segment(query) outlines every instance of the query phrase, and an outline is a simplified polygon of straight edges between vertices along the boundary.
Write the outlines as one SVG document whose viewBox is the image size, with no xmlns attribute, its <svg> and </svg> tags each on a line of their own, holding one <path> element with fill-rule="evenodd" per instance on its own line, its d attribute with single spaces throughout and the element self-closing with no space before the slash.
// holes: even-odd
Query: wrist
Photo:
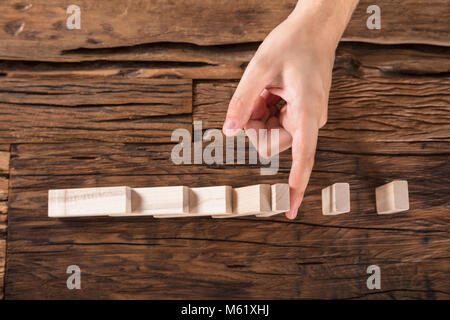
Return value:
<svg viewBox="0 0 450 320">
<path fill-rule="evenodd" d="M 299 0 L 295 8 L 288 18 L 291 22 L 296 30 L 304 34 L 309 35 L 311 41 L 315 42 L 322 47 L 328 48 L 334 52 L 338 44 L 356 6 L 359 0 Z"/>
</svg>

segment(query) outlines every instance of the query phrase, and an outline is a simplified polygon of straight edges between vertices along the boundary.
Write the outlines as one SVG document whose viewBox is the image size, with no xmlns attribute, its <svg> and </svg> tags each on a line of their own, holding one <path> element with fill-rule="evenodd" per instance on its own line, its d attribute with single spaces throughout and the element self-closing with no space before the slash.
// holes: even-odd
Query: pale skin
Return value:
<svg viewBox="0 0 450 320">
<path fill-rule="evenodd" d="M 327 122 L 328 98 L 336 48 L 343 33 L 359 0 L 300 0 L 292 13 L 266 37 L 247 67 L 230 102 L 223 129 L 224 135 L 233 136 L 241 129 L 268 129 L 267 145 L 258 145 L 258 141 L 251 141 L 261 155 L 265 157 L 272 156 L 270 141 L 271 130 L 279 129 L 279 139 L 278 152 L 292 148 L 292 164 L 289 178 L 290 196 L 290 209 L 285 215 L 290 219 L 294 219 L 302 202 L 313 166 L 319 130 Z M 282 98 L 286 103 L 280 108 L 276 107 Z"/>
</svg>

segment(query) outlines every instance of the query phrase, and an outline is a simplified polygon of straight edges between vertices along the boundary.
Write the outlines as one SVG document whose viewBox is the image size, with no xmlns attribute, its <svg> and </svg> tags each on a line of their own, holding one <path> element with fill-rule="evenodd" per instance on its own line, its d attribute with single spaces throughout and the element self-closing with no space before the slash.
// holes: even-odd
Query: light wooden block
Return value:
<svg viewBox="0 0 450 320">
<path fill-rule="evenodd" d="M 378 214 L 390 214 L 404 211 L 409 210 L 409 202 L 408 185 L 407 181 L 403 180 L 396 180 L 376 188 L 376 206 Z"/>
<path fill-rule="evenodd" d="M 290 193 L 288 184 L 279 183 L 271 185 L 271 212 L 262 214 L 255 215 L 258 217 L 269 217 L 277 214 L 282 213 L 289 211 L 290 207 Z"/>
<path fill-rule="evenodd" d="M 326 188 L 322 189 L 322 209 L 323 215 L 336 215 L 344 213 L 350 212 L 350 187 L 348 183 L 336 183 Z"/>
<path fill-rule="evenodd" d="M 232 213 L 232 188 L 229 186 L 216 186 L 212 187 L 190 188 L 189 197 L 189 212 L 185 214 L 173 215 L 155 215 L 155 218 L 164 218 L 187 217 L 209 216 L 226 214 Z"/>
<path fill-rule="evenodd" d="M 48 217 L 73 217 L 96 216 L 105 216 L 115 214 L 127 214 L 131 212 L 131 188 L 122 186 L 120 187 L 86 188 L 78 189 L 50 190 L 48 201 Z"/>
<path fill-rule="evenodd" d="M 271 186 L 268 184 L 258 184 L 260 185 L 255 185 L 237 188 L 233 188 L 233 213 L 226 215 L 216 215 L 212 218 L 228 218 L 245 216 L 271 212 Z"/>
<path fill-rule="evenodd" d="M 170 186 L 168 187 L 133 188 L 131 194 L 132 212 L 121 216 L 133 216 L 164 215 L 189 214 L 189 188 L 184 186 Z"/>
</svg>

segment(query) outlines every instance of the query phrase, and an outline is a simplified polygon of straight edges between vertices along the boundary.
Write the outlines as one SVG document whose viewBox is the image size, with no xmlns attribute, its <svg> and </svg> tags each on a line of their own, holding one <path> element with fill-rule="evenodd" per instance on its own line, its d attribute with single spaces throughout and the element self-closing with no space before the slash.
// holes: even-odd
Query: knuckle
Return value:
<svg viewBox="0 0 450 320">
<path fill-rule="evenodd" d="M 270 72 L 272 63 L 266 58 L 262 55 L 257 55 L 253 57 L 249 65 L 253 70 L 258 70 L 261 72 Z"/>
</svg>

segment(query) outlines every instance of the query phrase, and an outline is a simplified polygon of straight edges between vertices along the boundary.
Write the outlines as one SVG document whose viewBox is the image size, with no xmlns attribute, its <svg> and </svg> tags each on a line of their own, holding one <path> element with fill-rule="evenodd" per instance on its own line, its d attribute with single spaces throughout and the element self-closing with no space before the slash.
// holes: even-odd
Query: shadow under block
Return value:
<svg viewBox="0 0 450 320">
<path fill-rule="evenodd" d="M 225 213 L 232 213 L 232 187 L 228 186 L 216 186 L 212 187 L 189 188 L 189 213 L 176 215 L 155 215 L 155 218 L 165 218 L 188 217 L 223 215 Z"/>
<path fill-rule="evenodd" d="M 271 213 L 271 186 L 268 184 L 257 184 L 259 185 L 254 185 L 237 188 L 233 188 L 233 207 L 232 214 L 225 215 L 221 215 L 213 216 L 215 218 L 228 218 L 252 215 L 263 213 Z"/>
<path fill-rule="evenodd" d="M 49 190 L 48 207 L 48 217 L 75 217 L 130 214 L 131 212 L 131 188 L 123 186 L 118 187 L 87 188 L 77 189 Z"/>
<path fill-rule="evenodd" d="M 344 213 L 350 212 L 350 187 L 348 183 L 336 183 L 331 185 L 326 188 L 322 189 L 322 211 L 323 215 L 336 215 Z"/>
<path fill-rule="evenodd" d="M 408 182 L 404 180 L 396 180 L 376 188 L 376 206 L 378 214 L 390 214 L 404 211 L 409 210 Z"/>
<path fill-rule="evenodd" d="M 290 207 L 290 197 L 289 184 L 279 183 L 271 185 L 271 202 L 272 208 L 271 212 L 267 213 L 259 214 L 255 215 L 258 217 L 269 217 L 277 214 L 282 213 L 289 211 Z"/>
</svg>

